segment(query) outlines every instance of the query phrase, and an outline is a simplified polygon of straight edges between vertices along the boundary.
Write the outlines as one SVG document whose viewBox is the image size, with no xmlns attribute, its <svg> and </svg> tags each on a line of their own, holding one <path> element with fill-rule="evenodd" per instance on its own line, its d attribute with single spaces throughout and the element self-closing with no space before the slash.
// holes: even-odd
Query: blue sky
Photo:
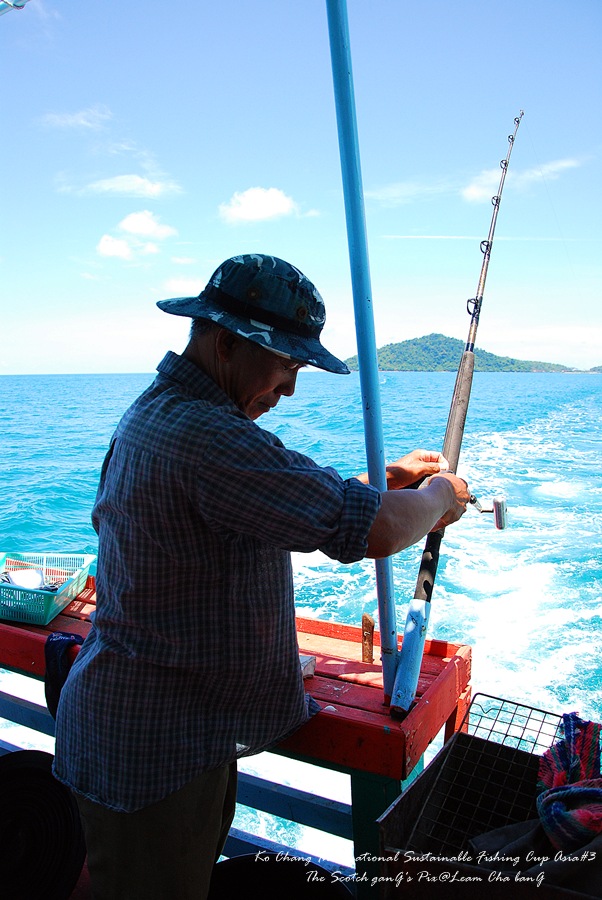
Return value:
<svg viewBox="0 0 602 900">
<path fill-rule="evenodd" d="M 325 0 L 240 0 L 160 2 L 30 0 L 24 9 L 0 16 L 0 49 L 4 79 L 1 103 L 3 162 L 1 217 L 2 342 L 0 373 L 152 372 L 166 350 L 184 348 L 189 322 L 158 311 L 156 300 L 198 293 L 221 260 L 239 252 L 268 252 L 291 261 L 313 279 L 327 302 L 326 346 L 344 358 L 356 350 Z M 503 158 L 515 116 L 524 109 L 501 205 L 478 336 L 478 346 L 493 353 L 562 363 L 584 369 L 602 364 L 601 67 L 601 0 L 509 0 L 502 5 L 473 0 L 348 0 L 348 5 L 377 345 L 438 332 L 465 340 L 468 328 L 465 300 L 475 295 L 481 264 L 480 241 L 487 236 Z"/>
</svg>

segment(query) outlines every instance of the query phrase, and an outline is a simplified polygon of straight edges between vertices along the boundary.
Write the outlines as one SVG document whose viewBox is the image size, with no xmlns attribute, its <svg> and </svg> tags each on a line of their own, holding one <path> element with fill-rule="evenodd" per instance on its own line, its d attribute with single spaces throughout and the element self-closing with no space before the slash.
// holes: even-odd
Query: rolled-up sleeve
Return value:
<svg viewBox="0 0 602 900">
<path fill-rule="evenodd" d="M 343 563 L 349 563 L 354 562 L 365 557 L 368 543 L 368 534 L 373 523 L 381 503 L 381 496 L 379 491 L 371 485 L 365 485 L 356 479 L 352 478 L 344 482 L 344 495 L 338 531 L 329 542 L 319 547 L 326 555 Z"/>
</svg>

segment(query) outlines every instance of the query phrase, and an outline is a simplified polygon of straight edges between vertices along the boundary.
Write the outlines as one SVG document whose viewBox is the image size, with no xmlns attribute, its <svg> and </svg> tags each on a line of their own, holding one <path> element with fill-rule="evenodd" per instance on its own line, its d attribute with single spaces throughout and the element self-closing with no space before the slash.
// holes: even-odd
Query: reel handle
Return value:
<svg viewBox="0 0 602 900">
<path fill-rule="evenodd" d="M 500 495 L 493 498 L 491 507 L 484 507 L 473 493 L 472 493 L 468 502 L 475 507 L 479 513 L 493 513 L 495 527 L 499 530 L 505 529 L 507 524 L 507 506 L 505 498 Z"/>
</svg>

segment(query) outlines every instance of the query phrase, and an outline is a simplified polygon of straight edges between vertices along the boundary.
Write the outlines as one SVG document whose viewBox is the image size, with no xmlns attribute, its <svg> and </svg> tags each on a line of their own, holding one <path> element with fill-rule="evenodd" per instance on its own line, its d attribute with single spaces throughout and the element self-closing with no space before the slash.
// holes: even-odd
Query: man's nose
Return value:
<svg viewBox="0 0 602 900">
<path fill-rule="evenodd" d="M 278 393 L 285 396 L 291 396 L 295 393 L 297 374 L 297 369 L 287 374 L 282 380 L 277 389 Z"/>
</svg>

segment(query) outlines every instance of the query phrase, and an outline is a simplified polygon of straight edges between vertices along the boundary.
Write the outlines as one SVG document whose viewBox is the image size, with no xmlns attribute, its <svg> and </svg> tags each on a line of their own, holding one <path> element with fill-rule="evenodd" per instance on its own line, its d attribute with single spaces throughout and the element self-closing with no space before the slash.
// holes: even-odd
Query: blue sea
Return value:
<svg viewBox="0 0 602 900">
<path fill-rule="evenodd" d="M 459 469 L 483 504 L 499 494 L 506 496 L 508 526 L 503 532 L 495 529 L 492 516 L 470 509 L 459 523 L 446 530 L 434 591 L 429 636 L 472 645 L 473 690 L 558 713 L 578 711 L 583 718 L 602 720 L 602 708 L 602 374 L 475 374 Z M 104 375 L 0 376 L 0 424 L 3 460 L 0 499 L 0 550 L 96 552 L 96 536 L 89 521 L 101 463 L 115 425 L 131 401 L 151 382 L 153 374 Z M 260 422 L 291 447 L 310 455 L 321 464 L 334 466 L 346 477 L 366 470 L 359 375 L 344 377 L 302 371 L 294 398 L 286 398 Z M 386 458 L 392 460 L 414 448 L 441 449 L 455 377 L 452 373 L 382 373 L 380 386 Z M 301 615 L 359 625 L 364 611 L 378 618 L 373 562 L 367 561 L 344 567 L 317 553 L 294 556 L 297 608 Z M 393 562 L 398 628 L 402 634 L 408 605 L 414 591 L 422 545 L 402 552 Z M 0 689 L 11 689 L 17 677 L 0 671 Z M 14 730 L 4 723 L 0 736 L 19 744 Z M 27 678 L 26 690 L 41 690 Z M 51 739 L 38 738 L 43 750 Z M 31 747 L 31 734 L 20 745 Z"/>
</svg>

